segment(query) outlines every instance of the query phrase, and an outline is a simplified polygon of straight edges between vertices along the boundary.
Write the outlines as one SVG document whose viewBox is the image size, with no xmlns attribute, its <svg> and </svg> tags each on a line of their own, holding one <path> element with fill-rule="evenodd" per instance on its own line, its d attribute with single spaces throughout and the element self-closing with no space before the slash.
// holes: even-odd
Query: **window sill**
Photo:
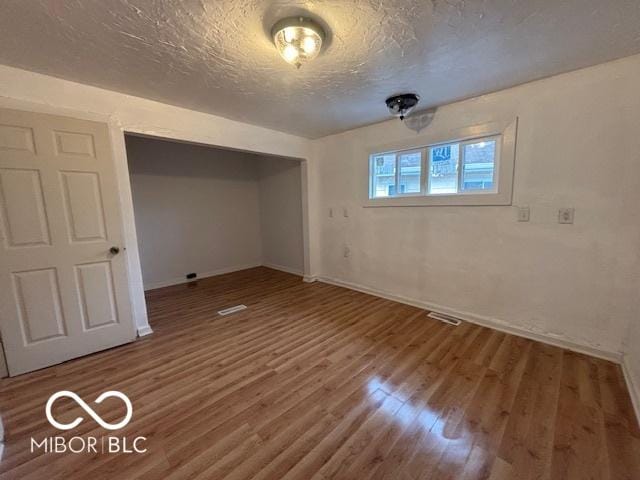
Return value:
<svg viewBox="0 0 640 480">
<path fill-rule="evenodd" d="M 417 196 L 412 196 L 370 199 L 365 200 L 363 207 L 368 208 L 395 207 L 422 207 L 445 206 L 508 206 L 512 205 L 512 201 L 511 194 L 499 194 L 471 194 L 449 195 Z"/>
</svg>

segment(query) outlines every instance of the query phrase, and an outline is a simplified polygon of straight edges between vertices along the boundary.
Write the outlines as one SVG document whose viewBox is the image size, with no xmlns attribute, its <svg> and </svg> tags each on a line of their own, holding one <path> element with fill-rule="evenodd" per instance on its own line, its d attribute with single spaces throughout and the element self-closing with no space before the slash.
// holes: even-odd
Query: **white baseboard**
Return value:
<svg viewBox="0 0 640 480">
<path fill-rule="evenodd" d="M 585 354 L 620 364 L 622 360 L 622 353 L 604 350 L 594 346 L 585 344 L 566 338 L 510 325 L 503 321 L 466 312 L 420 300 L 401 296 L 334 278 L 321 276 L 316 279 L 322 282 L 376 296 L 430 311 L 435 311 L 455 316 L 469 322 L 507 333 Z"/>
<path fill-rule="evenodd" d="M 197 278 L 191 280 L 184 277 L 179 277 L 163 281 L 153 282 L 144 285 L 144 290 L 146 291 L 180 284 L 187 283 L 201 279 L 224 274 L 256 267 L 261 266 L 261 262 L 254 263 L 228 267 L 207 272 L 199 272 Z"/>
<path fill-rule="evenodd" d="M 148 326 L 142 327 L 137 329 L 137 333 L 138 337 L 141 337 L 152 334 L 154 332 L 153 331 L 150 326 L 146 325 Z"/>
<path fill-rule="evenodd" d="M 298 269 L 288 267 L 271 263 L 263 263 L 262 266 L 287 273 L 293 274 L 299 276 L 303 276 L 304 272 Z"/>
<path fill-rule="evenodd" d="M 306 283 L 313 283 L 317 281 L 318 281 L 318 277 L 310 275 L 304 275 L 303 277 L 303 281 Z"/>
<path fill-rule="evenodd" d="M 625 380 L 631 399 L 638 423 L 640 424 L 640 385 L 634 376 L 628 364 L 627 355 L 623 355 L 621 365 Z"/>
</svg>

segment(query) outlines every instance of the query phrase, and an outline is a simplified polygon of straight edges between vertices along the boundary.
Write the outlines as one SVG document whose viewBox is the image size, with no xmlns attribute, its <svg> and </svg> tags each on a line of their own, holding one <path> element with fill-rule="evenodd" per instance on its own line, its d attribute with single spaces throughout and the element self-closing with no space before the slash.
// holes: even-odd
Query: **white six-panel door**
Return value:
<svg viewBox="0 0 640 480">
<path fill-rule="evenodd" d="M 0 327 L 10 375 L 17 375 L 131 341 L 136 337 L 129 302 L 120 209 L 108 128 L 106 124 L 50 115 L 0 109 Z"/>
</svg>

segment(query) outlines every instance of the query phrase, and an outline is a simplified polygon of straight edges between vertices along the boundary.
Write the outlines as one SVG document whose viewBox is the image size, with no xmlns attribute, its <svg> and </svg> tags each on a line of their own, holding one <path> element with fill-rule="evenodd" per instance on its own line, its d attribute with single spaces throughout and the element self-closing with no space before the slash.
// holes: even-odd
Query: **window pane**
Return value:
<svg viewBox="0 0 640 480">
<path fill-rule="evenodd" d="M 372 191 L 373 197 L 384 197 L 396 195 L 396 188 L 395 184 L 396 180 L 396 175 L 395 154 L 388 154 L 386 155 L 377 155 L 373 157 L 371 168 L 373 169 L 372 174 Z"/>
<path fill-rule="evenodd" d="M 421 179 L 421 151 L 416 152 L 404 153 L 399 155 L 400 181 L 399 194 L 416 193 L 420 193 L 421 189 L 420 181 Z"/>
<path fill-rule="evenodd" d="M 457 193 L 458 189 L 458 172 L 459 144 L 454 144 L 442 145 L 429 148 L 429 194 L 446 194 Z"/>
<path fill-rule="evenodd" d="M 494 191 L 494 186 L 495 156 L 496 146 L 496 140 L 489 140 L 464 145 L 463 167 L 462 174 L 462 190 L 485 190 Z"/>
</svg>

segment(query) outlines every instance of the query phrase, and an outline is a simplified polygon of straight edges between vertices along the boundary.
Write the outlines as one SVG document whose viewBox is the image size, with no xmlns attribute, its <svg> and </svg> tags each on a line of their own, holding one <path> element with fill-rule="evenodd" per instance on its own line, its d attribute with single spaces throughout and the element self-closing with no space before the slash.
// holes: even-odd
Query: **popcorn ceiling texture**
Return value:
<svg viewBox="0 0 640 480">
<path fill-rule="evenodd" d="M 3 0 L 0 5 L 0 63 L 76 81 L 313 138 L 388 118 L 383 100 L 390 94 L 408 90 L 420 93 L 425 108 L 640 52 L 640 3 L 636 0 L 412 0 L 310 0 L 306 1 L 212 0 L 64 0 Z M 281 60 L 268 35 L 271 25 L 284 16 L 304 13 L 316 17 L 329 31 L 329 45 L 315 61 L 298 70 Z"/>
</svg>

